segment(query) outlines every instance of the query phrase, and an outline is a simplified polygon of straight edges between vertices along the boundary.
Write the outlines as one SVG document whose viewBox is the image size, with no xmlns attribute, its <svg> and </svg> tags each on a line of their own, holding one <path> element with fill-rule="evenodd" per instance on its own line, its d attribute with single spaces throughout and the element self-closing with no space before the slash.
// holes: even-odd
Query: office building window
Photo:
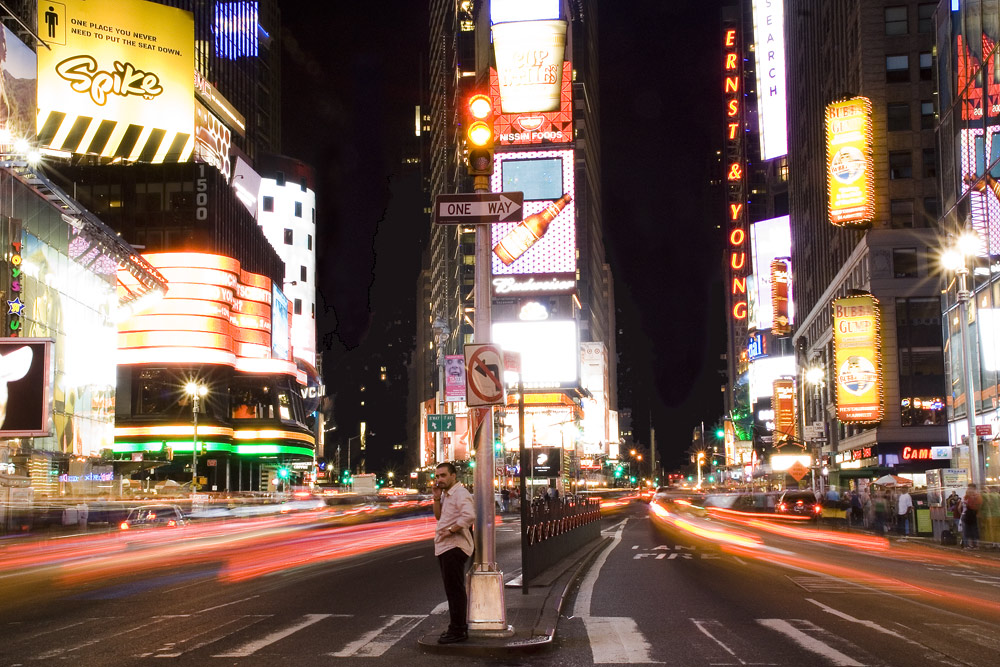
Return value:
<svg viewBox="0 0 1000 667">
<path fill-rule="evenodd" d="M 934 297 L 896 299 L 896 328 L 898 348 L 900 411 L 901 426 L 939 425 L 945 423 L 945 407 L 943 398 L 945 394 L 944 356 L 942 350 L 941 310 L 939 298 Z"/>
<path fill-rule="evenodd" d="M 894 278 L 913 278 L 918 277 L 918 269 L 917 252 L 916 248 L 894 248 L 892 256 Z"/>
<path fill-rule="evenodd" d="M 890 179 L 895 180 L 895 179 L 912 178 L 912 153 L 908 151 L 891 151 L 889 154 L 889 165 Z"/>
<path fill-rule="evenodd" d="M 294 314 L 301 315 L 302 311 L 302 299 L 294 299 Z"/>
<path fill-rule="evenodd" d="M 930 101 L 921 101 L 921 129 L 933 129 L 935 121 L 934 103 Z"/>
<path fill-rule="evenodd" d="M 893 55 L 886 57 L 886 81 L 889 83 L 904 83 L 909 81 L 909 60 L 908 55 Z"/>
<path fill-rule="evenodd" d="M 908 30 L 907 19 L 907 6 L 894 6 L 885 8 L 885 35 L 902 35 L 907 34 Z"/>
<path fill-rule="evenodd" d="M 937 197 L 929 197 L 923 199 L 924 217 L 926 224 L 923 226 L 933 226 L 940 217 L 940 206 Z"/>
<path fill-rule="evenodd" d="M 306 282 L 307 280 L 307 274 L 308 276 L 307 267 L 305 266 L 300 266 L 300 281 L 302 282 Z"/>
<path fill-rule="evenodd" d="M 928 81 L 932 80 L 933 66 L 933 58 L 932 53 L 928 52 L 919 54 L 919 68 L 920 80 L 924 81 Z"/>
<path fill-rule="evenodd" d="M 294 237 L 293 230 L 285 228 L 283 236 L 284 236 L 284 245 L 293 245 L 294 241 Z"/>
<path fill-rule="evenodd" d="M 922 152 L 922 176 L 925 178 L 936 178 L 937 172 L 937 156 L 935 148 L 924 148 Z"/>
<path fill-rule="evenodd" d="M 909 199 L 890 200 L 891 222 L 891 228 L 910 228 L 914 227 L 913 213 L 914 213 L 913 201 Z"/>
<path fill-rule="evenodd" d="M 887 127 L 888 131 L 908 131 L 912 130 L 910 118 L 910 107 L 908 103 L 891 103 L 887 104 Z"/>
<path fill-rule="evenodd" d="M 268 212 L 274 212 L 274 198 L 271 196 L 264 196 L 262 199 L 262 205 L 263 211 Z"/>
<path fill-rule="evenodd" d="M 294 213 L 295 217 L 297 217 L 301 218 L 302 216 L 302 203 L 300 202 L 295 202 L 294 207 Z"/>
<path fill-rule="evenodd" d="M 307 236 L 307 248 L 308 250 L 312 250 L 313 244 L 313 238 L 311 234 Z"/>
<path fill-rule="evenodd" d="M 278 171 L 275 176 L 276 184 L 279 186 L 285 186 L 285 175 L 283 171 Z"/>
<path fill-rule="evenodd" d="M 918 33 L 927 34 L 933 32 L 933 15 L 936 7 L 936 3 L 925 3 L 918 5 L 917 9 L 918 25 Z"/>
</svg>

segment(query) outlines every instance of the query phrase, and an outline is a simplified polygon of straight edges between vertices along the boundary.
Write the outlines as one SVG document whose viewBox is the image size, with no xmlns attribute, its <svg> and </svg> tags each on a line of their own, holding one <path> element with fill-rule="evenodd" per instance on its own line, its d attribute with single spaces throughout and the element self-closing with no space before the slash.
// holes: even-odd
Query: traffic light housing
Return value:
<svg viewBox="0 0 1000 667">
<path fill-rule="evenodd" d="M 278 469 L 278 477 L 283 480 L 287 480 L 290 475 L 290 470 L 286 467 L 282 467 Z"/>
<path fill-rule="evenodd" d="M 474 94 L 468 98 L 465 107 L 464 121 L 467 150 L 468 174 L 472 176 L 488 176 L 493 173 L 495 132 L 494 127 L 494 113 L 492 101 L 488 95 L 482 94 Z"/>
</svg>

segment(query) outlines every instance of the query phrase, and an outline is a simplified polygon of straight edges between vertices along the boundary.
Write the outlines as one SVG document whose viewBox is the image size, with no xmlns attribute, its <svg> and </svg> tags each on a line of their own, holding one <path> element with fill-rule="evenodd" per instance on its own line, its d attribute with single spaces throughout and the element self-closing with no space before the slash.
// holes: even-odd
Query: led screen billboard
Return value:
<svg viewBox="0 0 1000 667">
<path fill-rule="evenodd" d="M 865 97 L 856 97 L 828 104 L 826 109 L 827 171 L 829 219 L 832 224 L 839 226 L 868 224 L 874 217 L 874 180 L 872 160 L 872 143 L 871 102 Z"/>
<path fill-rule="evenodd" d="M 494 117 L 495 134 L 499 145 L 540 145 L 564 143 L 573 141 L 572 76 L 572 64 L 566 60 L 563 65 L 560 104 L 557 110 L 549 112 L 497 113 Z M 501 109 L 499 78 L 495 69 L 490 69 L 490 88 L 493 108 L 497 110 Z"/>
<path fill-rule="evenodd" d="M 522 223 L 499 223 L 491 225 L 492 247 L 492 274 L 497 275 L 542 274 L 576 274 L 575 206 L 573 200 L 575 190 L 573 149 L 501 153 L 497 154 L 491 184 L 493 192 L 503 192 L 507 174 L 513 173 L 524 185 L 531 185 L 525 180 L 533 167 L 526 167 L 520 162 L 530 162 L 537 165 L 539 160 L 546 164 L 550 161 L 561 163 L 562 197 L 529 201 L 525 198 Z M 537 194 L 541 190 L 554 193 L 550 183 L 543 182 L 540 186 L 532 186 Z M 555 164 L 550 164 L 543 171 L 551 175 Z"/>
<path fill-rule="evenodd" d="M 790 440 L 795 441 L 796 425 L 796 401 L 794 380 L 790 378 L 782 378 L 774 381 L 773 386 L 772 408 L 774 412 L 774 421 L 773 442 L 774 446 L 780 446 Z"/>
<path fill-rule="evenodd" d="M 832 304 L 833 315 L 837 416 L 841 422 L 868 423 L 880 421 L 883 413 L 882 396 L 880 321 L 878 300 L 869 294 L 835 299 Z"/>
<path fill-rule="evenodd" d="M 753 223 L 750 228 L 753 278 L 751 285 L 753 292 L 750 326 L 762 331 L 770 329 L 773 323 L 772 280 L 771 263 L 775 258 L 791 256 L 791 238 L 789 217 L 788 215 Z"/>
<path fill-rule="evenodd" d="M 753 0 L 753 12 L 758 110 L 758 124 L 762 160 L 768 160 L 787 154 L 786 91 L 783 20 L 783 0 Z"/>
<path fill-rule="evenodd" d="M 546 200 L 553 201 L 560 198 L 563 194 L 563 161 L 559 158 L 540 158 L 538 159 L 514 160 L 505 163 L 502 175 L 504 192 L 523 192 L 525 201 Z"/>
<path fill-rule="evenodd" d="M 274 358 L 286 360 L 290 359 L 289 310 L 289 300 L 276 285 L 272 285 L 271 319 L 272 327 L 271 353 Z"/>
<path fill-rule="evenodd" d="M 493 0 L 489 3 L 491 23 L 499 23 L 517 21 L 530 21 L 560 18 L 560 0 Z"/>
<path fill-rule="evenodd" d="M 750 363 L 748 373 L 750 397 L 750 401 L 758 401 L 772 398 L 774 382 L 783 377 L 795 375 L 795 360 L 793 355 L 764 357 Z"/>
<path fill-rule="evenodd" d="M 66 0 L 38 3 L 38 23 L 41 36 L 49 48 L 37 49 L 38 95 L 37 131 L 40 145 L 59 150 L 141 162 L 187 161 L 193 150 L 194 98 L 194 22 L 192 13 L 142 0 Z"/>
<path fill-rule="evenodd" d="M 0 52 L 0 70 L 2 70 L 4 95 L 0 99 L 0 125 L 8 130 L 13 137 L 29 137 L 35 134 L 36 79 L 37 69 L 35 53 L 19 39 L 6 26 L 2 26 L 2 35 L 3 43 Z"/>
<path fill-rule="evenodd" d="M 550 388 L 575 385 L 578 379 L 579 347 L 576 321 L 570 320 L 523 321 L 492 322 L 492 341 L 506 351 L 520 352 L 524 385 L 528 388 Z"/>
<path fill-rule="evenodd" d="M 538 20 L 504 23 L 495 23 L 492 27 L 493 44 L 498 76 L 501 114 L 552 112 L 560 110 L 565 51 L 568 23 L 561 20 Z"/>
<path fill-rule="evenodd" d="M 54 341 L 49 339 L 27 338 L 0 338 L 0 437 L 26 437 L 51 435 L 50 423 L 54 366 L 52 355 Z"/>
</svg>

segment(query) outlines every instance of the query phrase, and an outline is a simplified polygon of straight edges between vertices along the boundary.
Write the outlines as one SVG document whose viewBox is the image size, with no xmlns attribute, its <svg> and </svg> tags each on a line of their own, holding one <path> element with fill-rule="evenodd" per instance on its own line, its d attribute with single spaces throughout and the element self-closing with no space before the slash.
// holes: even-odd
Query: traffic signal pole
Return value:
<svg viewBox="0 0 1000 667">
<path fill-rule="evenodd" d="M 493 480 L 495 468 L 492 407 L 469 408 L 475 415 L 475 436 L 476 464 L 474 476 L 474 497 L 476 513 L 475 548 L 473 567 L 468 580 L 468 622 L 470 634 L 485 636 L 511 636 L 513 631 L 506 621 L 503 575 L 496 562 L 495 547 L 495 505 Z M 490 289 L 491 267 L 490 257 L 491 247 L 490 224 L 477 224 L 476 229 L 474 302 L 475 306 L 474 343 L 491 343 L 491 296 Z M 489 176 L 476 174 L 474 184 L 475 193 L 489 193 Z"/>
</svg>

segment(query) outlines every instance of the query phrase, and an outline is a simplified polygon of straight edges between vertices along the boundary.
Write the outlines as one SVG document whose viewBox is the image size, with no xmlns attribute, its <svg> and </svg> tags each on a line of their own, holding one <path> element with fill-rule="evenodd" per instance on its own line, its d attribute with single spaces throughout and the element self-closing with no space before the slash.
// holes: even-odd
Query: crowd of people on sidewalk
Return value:
<svg viewBox="0 0 1000 667">
<path fill-rule="evenodd" d="M 817 493 L 817 500 L 822 502 L 828 507 L 839 507 L 844 509 L 848 525 L 875 531 L 880 534 L 896 533 L 905 537 L 916 534 L 915 504 L 907 487 L 873 487 L 850 489 L 842 493 L 831 487 L 822 498 Z M 981 543 L 999 545 L 1000 541 L 1000 489 L 988 488 L 984 491 L 979 490 L 975 484 L 969 484 L 961 495 L 953 490 L 944 502 L 950 525 L 948 529 L 956 536 L 961 536 L 961 545 L 966 548 L 977 548 Z"/>
</svg>

